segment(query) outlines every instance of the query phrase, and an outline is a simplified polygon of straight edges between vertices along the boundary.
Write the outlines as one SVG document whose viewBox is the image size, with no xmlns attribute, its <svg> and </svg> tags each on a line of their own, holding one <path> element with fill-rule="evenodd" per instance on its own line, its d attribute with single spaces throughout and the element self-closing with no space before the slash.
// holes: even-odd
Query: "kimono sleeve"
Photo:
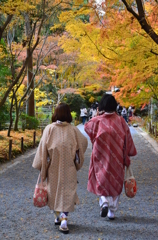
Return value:
<svg viewBox="0 0 158 240">
<path fill-rule="evenodd" d="M 46 179 L 47 173 L 48 164 L 47 161 L 48 156 L 47 145 L 46 143 L 48 138 L 48 128 L 46 127 L 43 133 L 43 135 L 41 139 L 34 158 L 32 166 L 33 167 L 39 170 L 40 172 L 41 170 L 41 177 L 43 178 L 43 182 Z"/>
<path fill-rule="evenodd" d="M 100 124 L 97 124 L 96 119 L 97 118 L 94 118 L 92 119 L 88 122 L 85 124 L 84 129 L 85 131 L 88 135 L 89 136 L 92 143 L 93 144 L 95 140 L 98 130 L 98 125 Z"/>
<path fill-rule="evenodd" d="M 128 126 L 127 133 L 127 152 L 128 156 L 135 156 L 137 153 L 133 140 L 133 139 L 130 132 L 128 125 L 127 128 Z"/>
<path fill-rule="evenodd" d="M 122 117 L 121 118 L 123 119 L 122 124 L 123 122 L 123 127 L 125 131 L 126 136 L 125 134 L 125 136 L 126 140 L 125 138 L 126 144 L 125 143 L 126 150 L 125 148 L 126 153 L 125 166 L 127 166 L 127 168 L 130 164 L 130 156 L 135 156 L 137 153 L 134 142 L 133 143 L 133 139 L 131 135 L 130 130 L 125 121 Z"/>
<path fill-rule="evenodd" d="M 82 167 L 84 160 L 84 154 L 86 150 L 88 145 L 88 141 L 86 137 L 81 133 L 77 127 L 75 127 L 75 134 L 77 143 L 77 147 L 76 151 L 79 150 L 79 162 L 77 163 L 75 163 L 77 171 Z"/>
</svg>

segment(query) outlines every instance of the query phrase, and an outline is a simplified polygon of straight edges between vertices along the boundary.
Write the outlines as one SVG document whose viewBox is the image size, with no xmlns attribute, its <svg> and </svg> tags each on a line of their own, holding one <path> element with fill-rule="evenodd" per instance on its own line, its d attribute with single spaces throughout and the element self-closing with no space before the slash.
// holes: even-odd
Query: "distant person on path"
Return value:
<svg viewBox="0 0 158 240">
<path fill-rule="evenodd" d="M 89 111 L 89 116 L 88 121 L 92 118 L 92 114 L 93 112 L 92 106 Z"/>
<path fill-rule="evenodd" d="M 123 109 L 121 105 L 120 104 L 119 102 L 117 106 L 117 111 L 118 115 L 122 116 L 121 115 L 122 109 Z"/>
<path fill-rule="evenodd" d="M 41 176 L 44 182 L 47 178 L 48 201 L 48 205 L 51 210 L 54 210 L 55 218 L 55 225 L 59 225 L 59 230 L 64 233 L 68 233 L 69 231 L 67 224 L 68 213 L 74 211 L 74 205 L 80 203 L 76 192 L 77 188 L 77 171 L 82 167 L 84 160 L 84 154 L 86 150 L 87 146 L 87 138 L 80 132 L 76 126 L 71 125 L 72 119 L 70 109 L 68 105 L 64 103 L 60 103 L 56 108 L 54 113 L 52 117 L 52 124 L 49 124 L 45 129 L 35 156 L 33 163 L 33 167 L 41 171 Z M 79 158 L 78 162 L 74 160 L 77 152 Z M 51 161 L 47 162 L 48 157 Z"/>
<path fill-rule="evenodd" d="M 132 117 L 132 108 L 133 107 L 129 106 L 128 111 L 128 117 Z"/>
<path fill-rule="evenodd" d="M 132 115 L 132 108 L 133 107 L 129 106 L 128 111 L 128 120 L 129 126 L 131 121 Z"/>
<path fill-rule="evenodd" d="M 96 116 L 97 114 L 97 110 L 98 109 L 94 108 L 92 110 L 92 118 Z"/>
<path fill-rule="evenodd" d="M 97 116 L 98 102 L 94 102 L 91 106 L 90 110 L 91 118 L 90 116 L 89 120 L 94 117 Z"/>
<path fill-rule="evenodd" d="M 127 115 L 127 111 L 125 107 L 123 107 L 121 114 L 123 118 L 124 118 L 127 123 L 128 123 Z"/>
<path fill-rule="evenodd" d="M 132 117 L 133 113 L 132 111 L 132 107 L 130 106 L 129 105 L 128 112 L 128 116 L 129 118 Z"/>
<path fill-rule="evenodd" d="M 131 136 L 129 128 L 124 119 L 116 113 L 117 102 L 113 96 L 108 94 L 104 94 L 99 104 L 99 109 L 98 113 L 102 111 L 102 114 L 92 119 L 86 123 L 84 128 L 86 132 L 89 136 L 93 145 L 88 180 L 88 191 L 93 193 L 100 197 L 99 202 L 101 209 L 100 215 L 103 217 L 109 216 L 107 217 L 111 220 L 115 219 L 115 212 L 117 212 L 120 195 L 122 191 L 124 179 L 124 170 L 125 166 L 129 167 L 130 163 L 129 156 L 135 156 L 137 152 Z M 124 154 L 125 136 L 126 138 L 126 147 L 127 158 L 125 162 L 124 158 Z"/>
<path fill-rule="evenodd" d="M 94 102 L 96 103 L 93 103 L 91 109 L 92 107 L 92 118 L 96 116 L 97 114 L 98 102 Z"/>
<path fill-rule="evenodd" d="M 87 110 L 84 104 L 80 110 L 80 116 L 82 119 L 83 126 L 85 124 L 87 117 Z"/>
</svg>

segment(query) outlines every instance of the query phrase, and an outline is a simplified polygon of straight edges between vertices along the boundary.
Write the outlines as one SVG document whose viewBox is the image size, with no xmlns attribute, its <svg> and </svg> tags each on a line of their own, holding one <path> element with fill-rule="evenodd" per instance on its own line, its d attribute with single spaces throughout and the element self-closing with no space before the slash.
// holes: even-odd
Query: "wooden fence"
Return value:
<svg viewBox="0 0 158 240">
<path fill-rule="evenodd" d="M 8 157 L 9 155 L 9 160 L 11 160 L 12 156 L 12 145 L 13 141 L 11 138 L 9 141 L 9 152 Z M 36 131 L 34 131 L 33 134 L 33 142 L 32 147 L 35 148 L 36 146 Z M 25 138 L 21 137 L 21 153 L 25 152 L 24 151 L 24 139 Z M 43 133 L 43 129 L 41 129 L 41 136 Z"/>
</svg>

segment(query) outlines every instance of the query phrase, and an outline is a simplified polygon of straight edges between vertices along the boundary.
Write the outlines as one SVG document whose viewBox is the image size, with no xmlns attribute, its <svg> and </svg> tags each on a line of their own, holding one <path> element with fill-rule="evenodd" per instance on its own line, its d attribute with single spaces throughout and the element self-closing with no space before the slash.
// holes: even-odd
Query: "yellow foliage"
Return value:
<svg viewBox="0 0 158 240">
<path fill-rule="evenodd" d="M 48 94 L 44 91 L 40 91 L 39 88 L 37 88 L 34 90 L 35 96 L 36 106 L 38 107 L 48 105 L 46 104 L 51 104 L 52 102 L 52 100 L 50 99 L 48 99 Z"/>
<path fill-rule="evenodd" d="M 26 88 L 24 84 L 21 84 L 20 87 L 19 86 L 17 93 L 16 91 L 17 102 L 19 102 L 22 97 L 24 93 Z M 13 94 L 14 93 L 10 92 L 9 96 L 9 100 L 11 103 L 11 99 L 13 95 Z M 14 92 L 16 90 L 17 86 L 16 84 L 13 89 L 14 89 Z"/>
<path fill-rule="evenodd" d="M 42 100 L 36 103 L 36 107 L 40 107 L 44 106 L 48 104 L 51 104 L 53 102 L 51 100 L 45 99 L 46 100 Z"/>
<path fill-rule="evenodd" d="M 97 75 L 100 66 L 108 66 L 104 68 L 106 72 L 100 71 L 105 78 L 104 83 L 111 81 L 111 85 L 120 87 L 120 92 L 116 95 L 123 99 L 121 101 L 132 102 L 139 104 L 145 99 L 145 94 L 146 94 L 147 99 L 151 96 L 151 92 L 145 93 L 142 92 L 138 94 L 137 89 L 143 82 L 148 86 L 147 80 L 153 76 L 153 80 L 156 84 L 156 80 L 155 76 L 158 68 L 157 59 L 158 47 L 144 31 L 140 26 L 137 20 L 131 17 L 131 15 L 123 8 L 120 10 L 117 6 L 118 1 L 108 1 L 108 4 L 105 4 L 105 8 L 106 14 L 101 17 L 102 25 L 95 15 L 92 8 L 86 12 L 84 7 L 75 12 L 76 11 L 63 12 L 60 16 L 60 21 L 66 23 L 66 29 L 69 34 L 64 36 L 61 40 L 60 43 L 66 52 L 77 52 L 78 60 L 77 58 L 78 64 L 81 68 L 76 77 L 79 82 L 90 82 L 92 83 L 97 80 L 102 84 L 104 80 L 101 81 Z M 145 9 L 148 19 L 152 24 L 154 30 L 158 33 L 158 24 L 154 14 L 158 9 L 155 9 L 155 5 L 145 1 Z M 87 23 L 82 21 L 78 18 L 85 10 L 85 15 L 89 14 L 91 18 L 91 21 Z M 158 90 L 155 89 L 155 90 L 158 97 Z M 157 53 L 155 54 L 151 53 L 151 51 Z"/>
<path fill-rule="evenodd" d="M 92 84 L 89 86 L 87 86 L 84 88 L 88 91 L 94 91 L 101 90 L 101 87 L 99 83 L 94 83 L 96 84 Z"/>
<path fill-rule="evenodd" d="M 30 10 L 35 8 L 35 6 L 33 5 L 31 5 L 31 1 L 26 2 L 27 1 L 19 0 L 7 0 L 0 4 L 0 12 L 1 14 L 6 13 L 8 15 L 18 15 L 22 12 L 26 11 L 30 11 Z M 30 4 L 28 3 L 30 2 Z"/>
<path fill-rule="evenodd" d="M 0 59 L 4 59 L 6 56 L 5 52 L 4 52 L 2 47 L 0 45 Z"/>
<path fill-rule="evenodd" d="M 50 69 L 47 70 L 50 75 L 55 75 L 53 74 L 57 71 Z"/>
<path fill-rule="evenodd" d="M 77 18 L 77 20 L 80 20 L 76 17 L 78 17 L 82 15 L 86 15 L 90 14 L 91 10 L 90 8 L 86 8 L 84 7 L 76 10 L 64 11 L 60 14 L 59 18 L 60 22 L 66 22 L 66 23 L 70 21 L 74 21 L 73 20 Z M 79 6 L 78 0 L 77 3 Z M 82 1 L 81 1 L 82 3 L 84 2 Z"/>
<path fill-rule="evenodd" d="M 55 39 L 56 43 L 58 40 L 58 46 L 62 46 L 66 54 L 72 55 L 71 61 L 63 61 L 58 68 L 58 73 L 62 79 L 69 81 L 74 80 L 79 83 L 90 83 L 91 85 L 97 82 L 98 86 L 85 87 L 86 90 L 93 91 L 106 88 L 110 81 L 112 86 L 118 86 L 121 91 L 115 95 L 121 102 L 140 104 L 147 96 L 147 99 L 154 94 L 158 95 L 158 91 L 156 87 L 148 92 L 144 90 L 137 92 L 143 85 L 145 90 L 150 84 L 148 80 L 151 78 L 156 86 L 157 78 L 156 78 L 158 66 L 157 59 L 158 47 L 144 31 L 140 26 L 137 20 L 131 17 L 124 7 L 120 7 L 121 1 L 116 0 L 103 2 L 102 7 L 106 14 L 102 15 L 100 19 L 95 15 L 95 7 L 85 7 L 84 0 L 76 0 L 63 2 L 59 0 L 53 1 L 49 0 L 47 3 L 48 11 L 59 4 L 62 10 L 59 17 L 59 23 L 54 25 L 50 30 L 55 30 L 64 26 L 66 31 L 60 39 Z M 24 17 L 19 13 L 26 11 L 31 11 L 32 15 L 37 17 L 38 10 L 37 6 L 41 3 L 40 0 L 28 0 L 27 2 L 23 0 L 9 0 L 0 5 L 0 14 L 14 14 L 15 16 L 10 25 L 11 28 L 19 19 Z M 144 5 L 147 14 L 148 22 L 152 24 L 154 30 L 158 33 L 158 24 L 156 16 L 158 10 L 156 5 L 147 0 Z M 40 92 L 38 88 L 35 94 L 36 104 L 47 104 L 47 96 L 46 92 Z M 22 50 L 22 44 L 12 43 L 12 49 L 13 55 Z M 22 86 L 18 92 L 18 98 L 20 98 L 24 90 Z M 46 70 L 47 75 L 54 75 L 54 70 Z M 0 60 L 6 56 L 2 52 L 2 48 L 0 48 Z M 90 22 L 83 21 L 83 16 L 89 16 Z M 44 63 L 50 63 L 50 58 L 45 56 Z M 50 36 L 48 43 L 53 41 Z M 71 9 L 65 11 L 65 7 Z M 44 82 L 48 81 L 46 77 Z M 92 4 L 89 1 L 88 5 Z"/>
<path fill-rule="evenodd" d="M 89 100 L 90 103 L 93 103 L 95 100 L 95 98 L 91 96 Z"/>
<path fill-rule="evenodd" d="M 54 26 L 49 29 L 52 30 L 52 31 L 62 27 L 62 24 L 58 24 L 54 25 Z"/>
<path fill-rule="evenodd" d="M 85 2 L 82 0 L 73 0 L 74 4 L 78 6 L 79 5 L 81 5 Z"/>
</svg>

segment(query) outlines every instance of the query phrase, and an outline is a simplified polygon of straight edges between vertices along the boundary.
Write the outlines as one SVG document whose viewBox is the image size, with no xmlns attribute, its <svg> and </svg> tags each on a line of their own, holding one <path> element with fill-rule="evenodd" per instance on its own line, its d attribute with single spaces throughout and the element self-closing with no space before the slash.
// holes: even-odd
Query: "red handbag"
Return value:
<svg viewBox="0 0 158 240">
<path fill-rule="evenodd" d="M 135 177 L 134 179 L 133 172 L 131 166 L 131 165 L 127 168 L 126 166 L 125 175 L 125 179 L 124 183 L 125 193 L 127 197 L 132 198 L 136 195 L 137 191 L 137 187 Z"/>
<path fill-rule="evenodd" d="M 36 186 L 35 187 L 33 198 L 33 202 L 34 206 L 42 208 L 40 207 L 42 207 L 46 206 L 48 203 L 48 198 L 47 187 L 46 183 L 43 183 L 42 177 L 41 179 L 41 183 L 39 183 L 40 178 L 41 174 L 39 174 Z"/>
</svg>

